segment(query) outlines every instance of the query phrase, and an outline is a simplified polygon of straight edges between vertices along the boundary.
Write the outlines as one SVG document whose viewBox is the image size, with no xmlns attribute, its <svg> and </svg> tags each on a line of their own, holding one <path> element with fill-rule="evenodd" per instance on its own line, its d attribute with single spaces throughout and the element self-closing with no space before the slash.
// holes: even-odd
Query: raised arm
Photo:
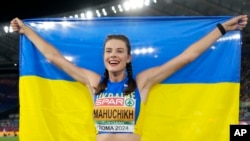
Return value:
<svg viewBox="0 0 250 141">
<path fill-rule="evenodd" d="M 23 23 L 23 21 L 18 18 L 14 18 L 10 23 L 11 28 L 12 26 L 13 31 L 23 34 L 28 37 L 28 38 L 37 48 L 48 60 L 63 70 L 68 74 L 74 79 L 84 84 L 89 87 L 93 86 L 97 87 L 100 77 L 100 76 L 94 72 L 83 68 L 80 68 L 75 65 L 63 57 L 59 51 L 53 46 L 47 42 L 29 27 Z"/>
<path fill-rule="evenodd" d="M 147 97 L 148 92 L 151 87 L 167 78 L 181 68 L 193 61 L 212 45 L 215 41 L 219 39 L 225 32 L 233 30 L 241 30 L 246 26 L 247 22 L 248 19 L 246 15 L 242 15 L 233 18 L 219 25 L 213 30 L 201 39 L 194 43 L 181 53 L 181 54 L 160 66 L 155 67 L 144 71 L 137 76 L 137 80 L 138 87 L 141 92 L 144 101 Z"/>
</svg>

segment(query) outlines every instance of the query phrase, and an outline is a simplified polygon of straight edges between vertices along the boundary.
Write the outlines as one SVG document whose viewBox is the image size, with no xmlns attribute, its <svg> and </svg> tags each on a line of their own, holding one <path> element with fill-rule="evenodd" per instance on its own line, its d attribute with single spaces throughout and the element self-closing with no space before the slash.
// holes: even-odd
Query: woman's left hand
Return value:
<svg viewBox="0 0 250 141">
<path fill-rule="evenodd" d="M 248 19 L 247 15 L 242 15 L 235 17 L 227 21 L 222 24 L 226 31 L 237 30 L 241 30 L 246 27 L 247 23 L 248 23 Z"/>
</svg>

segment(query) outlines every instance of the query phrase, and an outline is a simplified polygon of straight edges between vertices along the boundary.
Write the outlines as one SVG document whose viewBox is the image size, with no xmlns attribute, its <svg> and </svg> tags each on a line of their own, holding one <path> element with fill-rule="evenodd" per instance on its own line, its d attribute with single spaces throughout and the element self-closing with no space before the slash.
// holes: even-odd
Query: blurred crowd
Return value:
<svg viewBox="0 0 250 141">
<path fill-rule="evenodd" d="M 250 121 L 250 56 L 243 56 L 241 62 L 241 72 L 240 89 L 240 120 L 246 120 Z"/>
<path fill-rule="evenodd" d="M 3 119 L 0 120 L 0 136 L 16 136 L 18 135 L 19 125 L 19 114 L 11 114 L 10 113 L 9 118 Z"/>
</svg>

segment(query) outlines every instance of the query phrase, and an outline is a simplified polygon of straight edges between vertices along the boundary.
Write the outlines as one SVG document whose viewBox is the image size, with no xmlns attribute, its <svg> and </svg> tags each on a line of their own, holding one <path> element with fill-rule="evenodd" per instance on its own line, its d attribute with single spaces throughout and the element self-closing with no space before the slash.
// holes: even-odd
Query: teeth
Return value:
<svg viewBox="0 0 250 141">
<path fill-rule="evenodd" d="M 119 61 L 109 61 L 109 63 L 119 63 Z"/>
</svg>

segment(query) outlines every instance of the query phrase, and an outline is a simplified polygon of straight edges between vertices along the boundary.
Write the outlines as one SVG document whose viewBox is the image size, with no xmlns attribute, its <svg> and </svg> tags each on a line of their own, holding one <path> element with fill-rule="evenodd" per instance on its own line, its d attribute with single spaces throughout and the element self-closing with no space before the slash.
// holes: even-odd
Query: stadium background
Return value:
<svg viewBox="0 0 250 141">
<path fill-rule="evenodd" d="M 66 1 L 63 6 L 71 7 L 67 9 L 57 8 L 62 10 L 58 11 L 47 10 L 43 12 L 41 11 L 36 14 L 33 11 L 40 11 L 34 8 L 32 12 L 33 16 L 28 13 L 22 15 L 18 13 L 12 17 L 19 16 L 21 18 L 58 17 L 81 18 L 91 18 L 91 16 L 97 17 L 108 16 L 182 16 L 197 16 L 234 15 L 245 14 L 250 15 L 250 0 L 202 0 L 204 1 L 196 0 L 149 0 L 149 5 L 146 4 L 147 0 L 142 1 L 145 2 L 140 5 L 132 4 L 135 5 L 127 10 L 124 3 L 129 2 L 125 0 L 110 0 L 102 1 L 98 0 L 88 1 L 83 0 L 84 3 L 82 9 L 80 4 L 74 7 L 74 2 L 77 3 L 76 1 L 72 1 L 66 5 Z M 18 84 L 19 72 L 18 68 L 19 58 L 19 39 L 17 34 L 11 32 L 8 26 L 11 16 L 6 18 L 2 18 L 0 22 L 0 100 L 0 141 L 7 141 L 12 138 L 1 137 L 6 130 L 6 136 L 18 136 L 19 113 Z M 250 38 L 249 34 L 250 30 L 249 26 L 243 30 L 242 49 L 241 79 L 240 99 L 241 103 L 239 116 L 242 124 L 250 122 L 250 58 L 249 54 L 250 50 Z M 58 6 L 59 3 L 51 1 L 51 3 L 47 2 L 42 5 L 39 3 L 41 7 L 46 8 L 46 4 L 54 7 Z"/>
</svg>

